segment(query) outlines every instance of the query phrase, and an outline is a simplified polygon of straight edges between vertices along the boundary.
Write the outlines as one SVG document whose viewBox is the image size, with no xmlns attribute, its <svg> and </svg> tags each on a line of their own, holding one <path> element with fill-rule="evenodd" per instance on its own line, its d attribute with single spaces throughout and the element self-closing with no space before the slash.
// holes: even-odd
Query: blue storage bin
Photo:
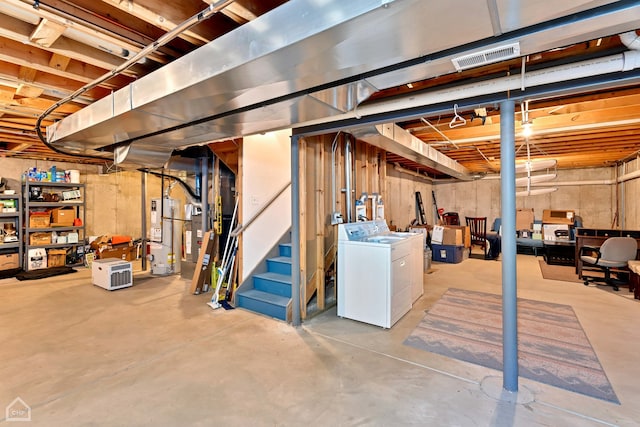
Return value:
<svg viewBox="0 0 640 427">
<path fill-rule="evenodd" d="M 432 243 L 432 257 L 433 261 L 451 263 L 459 263 L 463 261 L 463 251 L 465 250 L 464 246 L 445 245 L 441 245 Z"/>
</svg>

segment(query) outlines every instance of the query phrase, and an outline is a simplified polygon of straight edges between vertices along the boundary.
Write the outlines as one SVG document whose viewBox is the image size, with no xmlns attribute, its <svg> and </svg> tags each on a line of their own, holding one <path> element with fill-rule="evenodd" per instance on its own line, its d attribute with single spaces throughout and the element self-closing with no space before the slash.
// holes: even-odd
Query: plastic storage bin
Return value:
<svg viewBox="0 0 640 427">
<path fill-rule="evenodd" d="M 459 263 L 463 261 L 464 246 L 444 245 L 432 244 L 432 257 L 433 261 L 449 263 Z"/>
</svg>

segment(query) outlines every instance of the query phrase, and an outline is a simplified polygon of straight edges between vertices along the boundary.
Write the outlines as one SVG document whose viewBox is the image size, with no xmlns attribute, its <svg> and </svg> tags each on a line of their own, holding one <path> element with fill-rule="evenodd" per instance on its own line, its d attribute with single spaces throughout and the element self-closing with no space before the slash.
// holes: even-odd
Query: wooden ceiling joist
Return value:
<svg viewBox="0 0 640 427">
<path fill-rule="evenodd" d="M 28 40 L 37 45 L 44 47 L 49 47 L 62 35 L 66 28 L 66 26 L 50 21 L 47 19 L 41 19 L 40 22 L 30 35 Z"/>
</svg>

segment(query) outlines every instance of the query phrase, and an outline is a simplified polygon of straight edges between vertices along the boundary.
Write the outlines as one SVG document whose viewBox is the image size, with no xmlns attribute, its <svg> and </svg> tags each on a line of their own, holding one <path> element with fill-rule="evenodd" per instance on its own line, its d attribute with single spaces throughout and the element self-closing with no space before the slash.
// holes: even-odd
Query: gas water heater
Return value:
<svg viewBox="0 0 640 427">
<path fill-rule="evenodd" d="M 162 275 L 167 275 L 180 273 L 180 268 L 182 236 L 182 223 L 180 219 L 181 211 L 178 206 L 178 201 L 167 197 L 162 198 L 156 198 L 151 200 L 149 259 L 151 266 L 151 274 Z"/>
</svg>

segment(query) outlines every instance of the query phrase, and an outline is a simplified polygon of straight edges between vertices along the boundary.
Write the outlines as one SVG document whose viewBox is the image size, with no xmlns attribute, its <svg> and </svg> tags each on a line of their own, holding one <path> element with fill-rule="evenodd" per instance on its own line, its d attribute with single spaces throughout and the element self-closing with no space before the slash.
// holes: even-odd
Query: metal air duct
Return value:
<svg viewBox="0 0 640 427">
<path fill-rule="evenodd" d="M 141 152 L 174 149 L 212 141 L 316 123 L 326 123 L 342 118 L 356 118 L 376 111 L 393 111 L 418 102 L 427 105 L 434 102 L 430 95 L 394 103 L 360 104 L 376 91 L 456 71 L 451 60 L 462 55 L 480 52 L 514 42 L 519 42 L 521 56 L 599 37 L 631 30 L 640 22 L 640 3 L 628 1 L 597 1 L 569 0 L 561 3 L 544 0 L 551 7 L 542 7 L 540 3 L 524 2 L 515 13 L 508 2 L 457 0 L 425 3 L 419 0 L 291 0 L 273 10 L 54 124 L 47 129 L 47 141 L 56 147 L 76 153 L 112 157 L 112 152 L 118 145 L 131 145 Z M 443 99 L 454 100 L 473 95 L 468 88 L 449 90 Z M 502 89 L 488 83 L 477 89 L 483 94 Z M 515 90 L 521 87 L 520 77 L 516 77 Z"/>
<path fill-rule="evenodd" d="M 405 130 L 394 124 L 381 124 L 379 125 L 371 125 L 359 128 L 345 130 L 345 132 L 350 133 L 359 140 L 365 141 L 369 144 L 414 161 L 428 167 L 462 180 L 471 180 L 476 179 L 469 170 L 454 160 L 428 145 Z"/>
</svg>

